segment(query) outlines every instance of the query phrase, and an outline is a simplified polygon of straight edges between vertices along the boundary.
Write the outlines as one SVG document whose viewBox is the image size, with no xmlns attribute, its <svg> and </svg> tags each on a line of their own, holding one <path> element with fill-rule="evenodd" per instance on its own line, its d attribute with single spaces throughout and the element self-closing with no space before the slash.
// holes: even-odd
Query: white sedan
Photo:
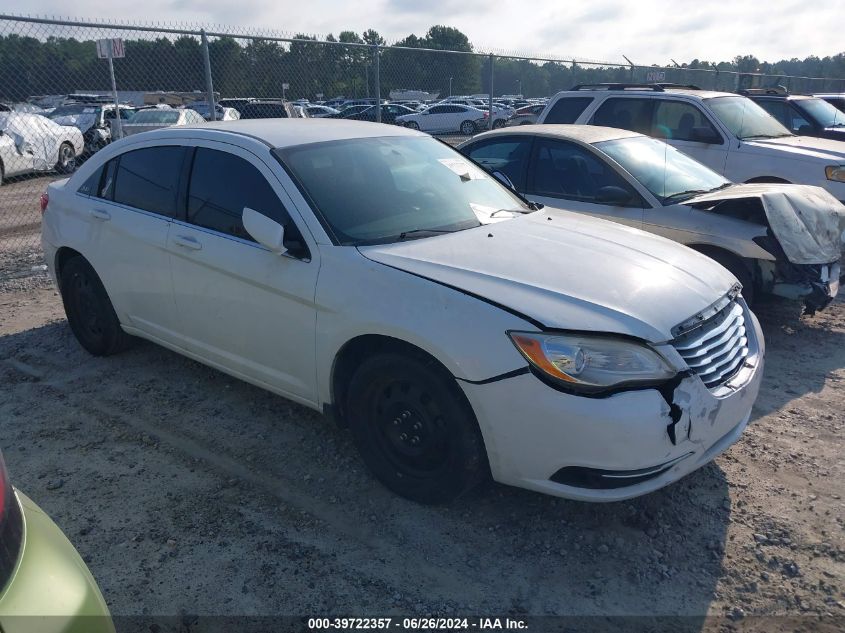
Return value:
<svg viewBox="0 0 845 633">
<path fill-rule="evenodd" d="M 442 103 L 430 107 L 423 111 L 418 113 L 403 115 L 396 117 L 396 122 L 409 128 L 432 133 L 453 133 L 458 132 L 464 135 L 470 135 L 487 128 L 489 114 L 477 108 L 465 105 L 446 103 Z"/>
<path fill-rule="evenodd" d="M 447 502 L 486 478 L 555 495 L 593 501 L 620 500 L 656 490 L 707 463 L 741 437 L 762 377 L 764 348 L 759 325 L 741 297 L 736 279 L 712 260 L 671 241 L 613 223 L 571 213 L 538 211 L 448 146 L 424 134 L 394 126 L 336 120 L 298 119 L 225 121 L 192 128 L 174 127 L 124 139 L 96 154 L 70 179 L 52 183 L 43 199 L 42 239 L 46 260 L 60 291 L 70 326 L 82 346 L 95 355 L 113 354 L 140 336 L 319 411 L 348 426 L 365 463 L 383 485 L 420 502 Z"/>
<path fill-rule="evenodd" d="M 41 115 L 15 112 L 0 112 L 0 185 L 8 178 L 35 172 L 56 170 L 60 173 L 71 173 L 76 167 L 77 158 L 84 150 L 84 142 L 82 134 L 77 127 L 60 125 Z"/>
</svg>

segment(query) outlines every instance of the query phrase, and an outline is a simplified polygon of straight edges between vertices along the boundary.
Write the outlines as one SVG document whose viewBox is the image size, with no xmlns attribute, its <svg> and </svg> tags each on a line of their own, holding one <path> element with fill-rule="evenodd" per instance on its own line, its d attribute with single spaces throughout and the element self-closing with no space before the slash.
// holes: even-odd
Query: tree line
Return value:
<svg viewBox="0 0 845 633">
<path fill-rule="evenodd" d="M 376 30 L 370 29 L 360 34 L 349 30 L 326 37 L 326 44 L 306 35 L 297 35 L 295 43 L 228 37 L 209 38 L 209 54 L 215 91 L 227 97 L 259 97 L 318 98 L 375 96 L 376 62 L 372 44 L 381 46 L 378 69 L 382 98 L 395 89 L 416 89 L 446 95 L 490 93 L 490 57 L 468 54 L 475 51 L 467 36 L 456 28 L 433 25 L 424 36 L 410 35 L 390 47 Z M 822 83 L 780 79 L 786 75 L 825 77 L 845 80 L 845 52 L 833 56 L 763 62 L 749 55 L 718 63 L 696 60 L 669 69 L 596 66 L 567 60 L 542 62 L 500 57 L 494 59 L 493 94 L 522 94 L 528 97 L 546 96 L 579 83 L 664 81 L 697 84 L 707 88 L 734 90 L 737 86 L 736 73 L 764 73 L 766 85 L 787 82 L 793 91 L 845 90 L 845 81 Z M 0 35 L 0 98 L 18 101 L 33 95 L 68 93 L 83 90 L 108 90 L 110 86 L 107 62 L 96 57 L 96 40 L 54 36 L 44 39 L 16 34 Z M 199 37 L 184 35 L 177 37 L 127 39 L 125 59 L 114 60 L 119 91 L 205 91 L 204 60 Z M 459 53 L 404 50 L 408 48 L 455 51 Z"/>
</svg>

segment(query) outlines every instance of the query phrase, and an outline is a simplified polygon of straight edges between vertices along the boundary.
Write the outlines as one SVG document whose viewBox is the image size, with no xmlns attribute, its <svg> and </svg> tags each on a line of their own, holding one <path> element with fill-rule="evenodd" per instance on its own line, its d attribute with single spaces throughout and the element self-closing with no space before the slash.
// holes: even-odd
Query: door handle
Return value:
<svg viewBox="0 0 845 633">
<path fill-rule="evenodd" d="M 95 219 L 103 221 L 107 221 L 111 219 L 110 213 L 104 210 L 100 209 L 91 209 L 90 212 L 91 217 L 95 218 Z"/>
<path fill-rule="evenodd" d="M 180 247 L 187 248 L 193 250 L 202 250 L 202 244 L 194 238 L 189 236 L 185 236 L 177 235 L 174 239 L 174 243 Z"/>
</svg>

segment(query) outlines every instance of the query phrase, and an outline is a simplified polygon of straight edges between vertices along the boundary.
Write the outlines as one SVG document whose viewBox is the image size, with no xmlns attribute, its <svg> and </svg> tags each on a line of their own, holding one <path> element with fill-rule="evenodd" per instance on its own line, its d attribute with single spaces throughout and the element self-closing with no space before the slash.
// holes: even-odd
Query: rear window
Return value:
<svg viewBox="0 0 845 633">
<path fill-rule="evenodd" d="M 592 101 L 593 97 L 565 97 L 559 99 L 552 107 L 550 111 L 544 119 L 544 123 L 551 124 L 570 124 L 574 123 Z"/>
<path fill-rule="evenodd" d="M 113 198 L 115 202 L 170 217 L 175 217 L 177 205 L 176 201 L 179 181 L 184 153 L 184 148 L 175 146 L 164 146 L 139 149 L 120 155 L 113 191 Z"/>
<path fill-rule="evenodd" d="M 171 125 L 177 123 L 179 119 L 179 112 L 172 110 L 150 109 L 152 110 L 143 110 L 136 113 L 129 121 L 131 124 L 158 124 Z"/>
</svg>

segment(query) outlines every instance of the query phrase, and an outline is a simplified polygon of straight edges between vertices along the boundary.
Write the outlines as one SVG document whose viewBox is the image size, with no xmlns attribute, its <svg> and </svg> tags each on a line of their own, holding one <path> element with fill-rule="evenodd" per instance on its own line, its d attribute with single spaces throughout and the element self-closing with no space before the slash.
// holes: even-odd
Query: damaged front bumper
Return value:
<svg viewBox="0 0 845 633">
<path fill-rule="evenodd" d="M 555 391 L 530 373 L 487 384 L 460 383 L 477 416 L 485 442 L 493 478 L 499 482 L 566 498 L 589 501 L 616 501 L 643 495 L 670 484 L 706 464 L 737 441 L 748 424 L 763 374 L 763 338 L 756 318 L 745 308 L 750 351 L 740 371 L 718 388 L 708 389 L 698 376 L 685 372 L 669 394 L 650 388 L 621 392 L 605 397 L 584 397 Z M 684 362 L 670 344 L 658 349 L 679 368 Z"/>
<path fill-rule="evenodd" d="M 805 307 L 805 312 L 810 315 L 828 306 L 837 296 L 840 288 L 841 266 L 839 261 L 823 265 L 796 265 L 792 264 L 778 265 L 775 272 L 775 280 L 771 289 L 772 294 L 794 300 L 803 300 Z"/>
</svg>

